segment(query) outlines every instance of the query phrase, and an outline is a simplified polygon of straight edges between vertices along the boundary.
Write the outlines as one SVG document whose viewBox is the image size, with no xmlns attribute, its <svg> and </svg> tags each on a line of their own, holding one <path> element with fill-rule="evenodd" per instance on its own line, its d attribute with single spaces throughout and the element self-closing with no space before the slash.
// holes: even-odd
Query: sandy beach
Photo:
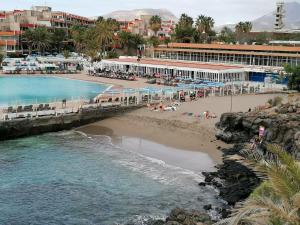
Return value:
<svg viewBox="0 0 300 225">
<path fill-rule="evenodd" d="M 111 118 L 79 128 L 78 130 L 91 135 L 106 135 L 112 137 L 112 141 L 117 143 L 119 138 L 123 136 L 128 137 L 135 137 L 155 142 L 175 148 L 190 151 L 196 151 L 204 153 L 210 156 L 215 163 L 222 163 L 222 152 L 218 149 L 229 146 L 220 141 L 216 140 L 215 135 L 215 123 L 219 121 L 221 114 L 230 111 L 230 96 L 225 97 L 211 97 L 191 102 L 186 102 L 180 105 L 177 111 L 167 112 L 158 112 L 152 111 L 147 108 L 142 108 L 125 114 L 121 116 Z M 268 94 L 264 95 L 255 95 L 233 96 L 233 112 L 246 111 L 259 105 L 264 105 L 268 99 L 273 98 L 277 94 Z M 217 118 L 211 119 L 198 118 L 193 116 L 183 115 L 185 113 L 199 114 L 207 110 L 216 114 Z M 159 154 L 157 157 L 160 158 Z"/>
</svg>

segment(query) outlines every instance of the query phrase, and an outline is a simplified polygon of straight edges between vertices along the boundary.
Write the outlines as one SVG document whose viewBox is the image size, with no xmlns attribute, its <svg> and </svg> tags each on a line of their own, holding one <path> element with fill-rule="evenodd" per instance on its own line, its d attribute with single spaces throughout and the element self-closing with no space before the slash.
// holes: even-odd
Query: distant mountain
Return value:
<svg viewBox="0 0 300 225">
<path fill-rule="evenodd" d="M 142 15 L 158 15 L 164 20 L 170 20 L 177 21 L 178 19 L 173 13 L 166 9 L 137 9 L 133 10 L 125 10 L 115 11 L 105 15 L 102 16 L 105 18 L 111 18 L 119 20 L 123 20 L 128 21 L 136 19 L 140 19 Z"/>
<path fill-rule="evenodd" d="M 285 30 L 292 29 L 300 29 L 300 4 L 297 2 L 288 2 L 286 3 L 285 4 L 285 14 L 284 23 L 285 25 L 283 29 Z M 275 14 L 274 16 L 275 11 L 272 12 L 256 19 L 252 21 L 253 27 L 253 31 L 273 31 L 275 20 Z M 229 25 L 225 25 L 217 27 L 217 30 L 221 30 L 224 26 L 226 26 L 234 30 L 235 24 L 227 24 Z"/>
</svg>

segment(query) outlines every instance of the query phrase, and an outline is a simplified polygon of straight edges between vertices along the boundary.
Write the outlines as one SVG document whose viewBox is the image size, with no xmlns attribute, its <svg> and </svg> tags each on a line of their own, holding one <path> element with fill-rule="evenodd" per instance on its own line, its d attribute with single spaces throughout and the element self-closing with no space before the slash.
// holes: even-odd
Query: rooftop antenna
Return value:
<svg viewBox="0 0 300 225">
<path fill-rule="evenodd" d="M 283 1 L 278 1 L 277 4 L 275 15 L 275 20 L 274 29 L 277 31 L 283 29 L 284 25 L 284 20 L 283 22 L 285 14 L 284 3 Z"/>
</svg>

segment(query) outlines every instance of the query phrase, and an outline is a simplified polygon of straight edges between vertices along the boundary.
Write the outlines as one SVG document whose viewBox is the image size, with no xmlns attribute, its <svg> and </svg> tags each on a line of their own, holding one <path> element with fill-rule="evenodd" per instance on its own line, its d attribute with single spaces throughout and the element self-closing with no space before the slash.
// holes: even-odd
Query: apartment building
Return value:
<svg viewBox="0 0 300 225">
<path fill-rule="evenodd" d="M 31 28 L 41 27 L 45 27 L 51 30 L 56 29 L 67 29 L 74 25 L 91 26 L 95 24 L 95 21 L 84 17 L 64 12 L 52 11 L 52 7 L 42 6 L 35 6 L 28 10 L 0 11 L 0 46 L 5 53 L 11 54 L 16 53 L 20 53 L 20 41 L 19 41 L 21 33 L 24 31 Z"/>
</svg>

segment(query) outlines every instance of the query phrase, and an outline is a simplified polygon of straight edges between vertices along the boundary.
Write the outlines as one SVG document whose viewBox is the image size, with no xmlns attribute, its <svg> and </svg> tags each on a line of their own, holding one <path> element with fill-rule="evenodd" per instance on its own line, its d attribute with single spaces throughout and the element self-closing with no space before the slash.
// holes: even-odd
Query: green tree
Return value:
<svg viewBox="0 0 300 225">
<path fill-rule="evenodd" d="M 213 18 L 208 16 L 202 15 L 198 16 L 198 17 L 196 21 L 196 27 L 199 33 L 204 33 L 209 34 L 212 30 L 214 26 L 215 23 Z"/>
<path fill-rule="evenodd" d="M 112 28 L 112 30 L 116 32 L 120 30 L 120 24 L 117 20 L 112 18 L 108 18 L 106 21 Z"/>
<path fill-rule="evenodd" d="M 73 41 L 76 51 L 76 52 L 81 53 L 83 52 L 85 45 L 86 40 L 86 36 L 87 28 L 85 28 L 79 25 L 75 25 L 71 27 L 70 32 L 71 36 L 71 40 Z"/>
<path fill-rule="evenodd" d="M 64 50 L 63 53 L 64 56 L 67 60 L 70 56 L 70 54 L 69 50 Z"/>
<path fill-rule="evenodd" d="M 104 17 L 103 16 L 99 16 L 96 21 L 97 22 L 101 22 L 105 21 Z"/>
<path fill-rule="evenodd" d="M 154 17 L 153 15 L 150 19 L 150 23 L 149 21 L 150 27 L 150 28 L 155 34 L 155 36 L 157 36 L 157 32 L 161 29 L 162 24 L 162 20 L 160 16 L 156 15 Z"/>
<path fill-rule="evenodd" d="M 248 21 L 244 22 L 239 22 L 235 27 L 236 34 L 237 33 L 247 33 L 251 32 L 252 28 L 252 23 Z"/>
<path fill-rule="evenodd" d="M 298 161 L 291 155 L 277 146 L 272 145 L 267 148 L 272 157 L 267 157 L 264 155 L 260 154 L 256 151 L 249 151 L 248 153 L 252 161 L 257 165 L 255 169 L 265 178 L 265 181 L 255 190 L 238 211 L 235 216 L 234 216 L 217 224 L 236 224 L 255 225 L 259 224 L 266 225 L 300 225 L 300 166 Z"/>
<path fill-rule="evenodd" d="M 32 48 L 28 51 L 31 53 L 31 49 L 35 48 L 38 52 L 42 55 L 46 49 L 50 47 L 52 35 L 45 27 L 40 27 L 36 28 L 31 30 L 32 29 L 26 30 L 23 36 L 23 40 L 28 44 L 29 48 Z"/>
<path fill-rule="evenodd" d="M 248 21 L 244 22 L 239 22 L 235 27 L 235 31 L 237 40 L 240 42 L 248 42 L 249 40 L 249 33 L 251 32 L 252 28 L 252 23 Z"/>
<path fill-rule="evenodd" d="M 147 43 L 154 47 L 157 47 L 160 43 L 160 42 L 159 38 L 155 36 L 152 36 L 148 39 Z"/>
<path fill-rule="evenodd" d="M 202 42 L 200 43 L 206 42 L 210 42 L 212 38 L 212 37 L 216 35 L 214 31 L 213 32 L 214 23 L 215 23 L 213 18 L 208 16 L 203 15 L 199 15 L 196 21 L 196 32 L 198 32 L 194 34 L 194 40 L 197 42 Z"/>
<path fill-rule="evenodd" d="M 193 22 L 194 24 L 193 18 L 189 16 L 186 14 L 182 14 L 177 24 L 179 27 L 184 28 L 193 27 Z"/>
<path fill-rule="evenodd" d="M 128 55 L 129 53 L 129 46 L 130 48 L 129 44 L 132 37 L 132 34 L 130 32 L 124 31 L 122 31 L 118 34 L 119 42 L 121 46 L 124 50 L 124 54 Z"/>
<path fill-rule="evenodd" d="M 0 51 L 0 66 L 2 63 L 4 58 L 4 54 L 1 48 Z"/>
<path fill-rule="evenodd" d="M 96 44 L 98 48 L 99 47 L 100 54 L 102 57 L 104 53 L 105 54 L 109 47 L 111 47 L 113 40 L 115 32 L 116 27 L 115 26 L 114 27 L 115 23 L 111 21 L 104 21 L 97 23 L 95 29 L 95 46 Z"/>
<path fill-rule="evenodd" d="M 67 37 L 68 37 L 66 30 L 62 29 L 55 29 L 52 36 L 51 41 L 53 48 L 54 49 L 55 49 L 60 53 L 63 47 L 65 41 L 67 41 Z"/>
<path fill-rule="evenodd" d="M 289 89 L 294 90 L 300 91 L 300 66 L 297 66 L 285 65 L 285 72 L 287 73 L 288 81 L 288 85 Z"/>
<path fill-rule="evenodd" d="M 193 18 L 189 16 L 186 14 L 182 14 L 175 28 L 174 33 L 172 36 L 175 41 L 177 42 L 190 43 L 194 40 L 193 37 L 196 30 L 195 29 L 193 26 Z"/>
<path fill-rule="evenodd" d="M 233 31 L 229 28 L 225 26 L 226 27 L 223 27 L 218 38 L 218 40 L 226 43 L 231 43 L 235 42 L 235 35 Z"/>
<path fill-rule="evenodd" d="M 29 29 L 25 31 L 22 36 L 21 39 L 22 45 L 24 50 L 27 46 L 29 53 L 30 56 L 32 54 L 33 46 L 33 38 L 34 40 L 33 33 L 34 35 L 33 29 Z"/>
</svg>

